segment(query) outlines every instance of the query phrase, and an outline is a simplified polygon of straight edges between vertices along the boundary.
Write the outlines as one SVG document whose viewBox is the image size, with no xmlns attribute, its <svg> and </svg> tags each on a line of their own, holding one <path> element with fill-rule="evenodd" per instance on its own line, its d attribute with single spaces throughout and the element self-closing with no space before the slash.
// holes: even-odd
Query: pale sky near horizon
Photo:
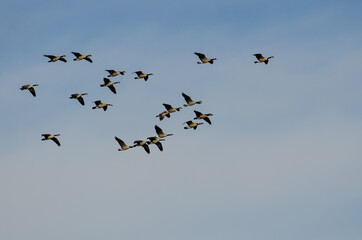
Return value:
<svg viewBox="0 0 362 240">
<path fill-rule="evenodd" d="M 358 1 L 188 1 L 1 1 L 0 23 L 0 101 L 1 120 L 0 131 L 0 238 L 8 240 L 96 240 L 100 239 L 195 240 L 207 239 L 250 240 L 329 240 L 362 239 L 362 147 L 362 89 L 360 60 L 362 36 L 360 28 L 362 3 Z M 141 147 L 119 152 L 114 135 L 128 143 L 155 135 L 154 124 L 173 135 L 166 139 L 162 153 L 152 144 L 149 156 Z M 171 118 L 159 121 L 155 116 L 164 110 L 162 102 L 177 107 L 184 105 L 182 91 L 203 103 L 172 114 Z M 184 130 L 183 122 L 194 118 L 193 110 L 215 114 L 211 117 L 212 125 L 204 124 L 196 130 Z M 107 73 L 105 69 L 125 70 L 127 74 L 111 79 L 118 82 L 116 95 L 99 86 Z M 61 148 L 50 141 L 41 141 L 42 133 L 60 133 Z M 93 63 L 73 61 L 72 51 L 92 55 Z M 192 52 L 201 52 L 216 60 L 214 64 L 197 64 L 198 58 Z M 255 64 L 253 54 L 261 52 L 266 56 L 276 56 L 267 64 Z M 43 54 L 66 55 L 67 62 L 48 63 Z M 87 92 L 85 107 L 68 97 L 75 92 Z M 92 110 L 92 101 L 99 100 L 115 105 L 107 110 Z M 39 84 L 35 99 L 29 92 L 18 90 L 23 84 Z M 134 79 L 136 70 L 154 73 L 147 82 Z"/>
</svg>

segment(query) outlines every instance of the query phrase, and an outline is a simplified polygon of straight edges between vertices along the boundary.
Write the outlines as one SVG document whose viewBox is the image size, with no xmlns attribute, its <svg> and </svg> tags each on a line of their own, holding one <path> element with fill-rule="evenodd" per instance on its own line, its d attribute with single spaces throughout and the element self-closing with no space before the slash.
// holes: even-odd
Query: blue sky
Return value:
<svg viewBox="0 0 362 240">
<path fill-rule="evenodd" d="M 0 10 L 1 53 L 0 64 L 1 135 L 0 142 L 0 238 L 13 240 L 74 239 L 224 239 L 333 240 L 362 238 L 361 135 L 362 130 L 360 64 L 362 34 L 360 28 L 362 3 L 354 1 L 141 1 L 4 1 Z M 115 135 L 128 143 L 154 135 L 154 124 L 175 135 L 166 139 L 163 153 L 152 145 L 150 156 L 138 148 L 119 153 Z M 176 107 L 183 105 L 182 91 L 194 99 L 204 101 L 201 105 L 185 108 L 160 122 L 155 116 L 164 110 L 162 103 L 168 103 Z M 201 125 L 196 131 L 183 129 L 182 123 L 194 117 L 193 110 L 214 114 L 211 125 Z M 116 77 L 117 96 L 99 86 L 106 75 L 105 69 L 125 70 L 127 75 Z M 51 142 L 40 141 L 42 133 L 60 133 L 61 148 Z M 214 64 L 198 65 L 195 51 L 217 58 Z M 93 63 L 72 61 L 72 51 L 93 55 Z M 115 105 L 105 112 L 91 109 L 92 101 L 99 100 Z M 275 56 L 268 65 L 254 63 L 253 53 Z M 36 98 L 18 88 L 27 83 L 38 83 Z M 43 54 L 66 55 L 68 62 L 48 63 Z M 154 73 L 147 82 L 132 79 L 136 70 Z M 68 97 L 75 92 L 88 92 L 83 106 Z"/>
</svg>

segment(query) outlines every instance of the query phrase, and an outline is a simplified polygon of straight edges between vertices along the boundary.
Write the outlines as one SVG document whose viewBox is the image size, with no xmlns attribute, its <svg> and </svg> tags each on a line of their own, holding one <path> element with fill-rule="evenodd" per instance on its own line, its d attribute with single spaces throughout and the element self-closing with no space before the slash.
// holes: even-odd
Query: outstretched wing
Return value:
<svg viewBox="0 0 362 240">
<path fill-rule="evenodd" d="M 104 83 L 107 84 L 111 81 L 107 78 L 103 78 Z"/>
<path fill-rule="evenodd" d="M 158 143 L 155 143 L 157 147 L 158 147 L 160 151 L 163 151 L 163 147 L 161 142 L 156 142 Z"/>
<path fill-rule="evenodd" d="M 185 123 L 189 125 L 193 123 L 191 120 L 188 121 L 184 123 L 185 125 Z"/>
<path fill-rule="evenodd" d="M 163 134 L 163 130 L 159 127 L 156 125 L 155 124 L 155 129 L 157 134 L 159 135 Z"/>
<path fill-rule="evenodd" d="M 42 55 L 51 59 L 55 58 L 57 56 L 51 55 Z"/>
<path fill-rule="evenodd" d="M 200 59 L 201 61 L 203 58 L 207 58 L 206 57 L 204 54 L 195 52 L 193 53 L 196 54 Z"/>
<path fill-rule="evenodd" d="M 194 110 L 194 111 L 196 115 L 196 117 L 198 117 L 202 115 L 202 113 L 198 111 Z"/>
<path fill-rule="evenodd" d="M 263 62 L 266 64 L 268 64 L 268 59 Z"/>
<path fill-rule="evenodd" d="M 79 54 L 81 53 L 76 52 L 72 52 L 72 54 L 74 54 L 77 58 L 83 55 Z"/>
<path fill-rule="evenodd" d="M 117 137 L 115 136 L 116 141 L 118 142 L 121 147 L 125 147 L 127 145 L 123 142 L 125 141 L 123 141 Z"/>
<path fill-rule="evenodd" d="M 91 59 L 88 57 L 84 58 L 84 59 L 91 63 L 93 63 L 92 59 Z"/>
<path fill-rule="evenodd" d="M 172 109 L 172 106 L 168 104 L 164 104 L 163 102 L 163 106 L 168 110 Z"/>
<path fill-rule="evenodd" d="M 141 71 L 135 71 L 137 72 L 133 72 L 136 73 L 138 76 L 144 73 Z"/>
<path fill-rule="evenodd" d="M 35 89 L 33 87 L 28 89 L 33 96 L 35 97 L 36 95 Z"/>
<path fill-rule="evenodd" d="M 204 118 L 204 119 L 207 123 L 211 125 L 211 122 L 209 118 L 207 117 Z"/>
<path fill-rule="evenodd" d="M 116 72 L 113 70 L 105 70 L 111 75 Z"/>
<path fill-rule="evenodd" d="M 102 103 L 101 100 L 98 100 L 93 102 L 97 105 L 98 105 Z"/>
<path fill-rule="evenodd" d="M 116 90 L 114 86 L 115 85 L 111 85 L 107 87 L 114 93 L 115 94 L 116 94 Z"/>
<path fill-rule="evenodd" d="M 150 154 L 150 150 L 148 145 L 146 144 L 142 145 L 142 146 L 147 153 Z"/>
<path fill-rule="evenodd" d="M 259 60 L 263 58 L 265 58 L 261 55 L 263 54 L 258 53 L 253 55 Z"/>
<path fill-rule="evenodd" d="M 84 104 L 84 100 L 81 96 L 77 98 L 81 105 L 84 105 L 85 103 Z"/>
<path fill-rule="evenodd" d="M 182 95 L 187 103 L 192 101 L 192 99 L 187 95 L 183 93 L 182 94 Z"/>
<path fill-rule="evenodd" d="M 61 145 L 59 141 L 56 137 L 54 137 L 50 139 L 53 140 L 58 146 L 62 146 Z"/>
</svg>

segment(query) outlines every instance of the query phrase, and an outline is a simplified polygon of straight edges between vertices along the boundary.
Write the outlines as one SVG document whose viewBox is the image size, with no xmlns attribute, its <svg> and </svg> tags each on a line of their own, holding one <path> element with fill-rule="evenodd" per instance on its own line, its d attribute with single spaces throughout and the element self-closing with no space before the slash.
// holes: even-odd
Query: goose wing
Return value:
<svg viewBox="0 0 362 240">
<path fill-rule="evenodd" d="M 185 123 L 189 125 L 193 123 L 191 120 L 188 121 L 184 123 L 185 125 Z"/>
<path fill-rule="evenodd" d="M 200 59 L 201 60 L 207 57 L 203 54 L 201 53 L 194 52 L 194 54 L 196 54 Z"/>
<path fill-rule="evenodd" d="M 83 55 L 77 52 L 72 52 L 72 54 L 74 54 L 77 58 Z"/>
<path fill-rule="evenodd" d="M 115 136 L 116 141 L 118 142 L 121 147 L 123 147 L 128 146 L 123 142 L 125 141 L 123 141 L 117 137 Z"/>
<path fill-rule="evenodd" d="M 85 105 L 84 100 L 82 97 L 82 96 L 78 97 L 77 99 L 80 103 L 81 105 Z"/>
<path fill-rule="evenodd" d="M 147 153 L 150 154 L 150 150 L 148 145 L 146 144 L 142 145 L 142 146 Z"/>
<path fill-rule="evenodd" d="M 161 142 L 156 142 L 158 143 L 155 143 L 157 147 L 158 147 L 160 151 L 163 151 L 163 147 Z"/>
<path fill-rule="evenodd" d="M 35 89 L 32 87 L 28 89 L 33 96 L 35 97 L 36 95 Z"/>
<path fill-rule="evenodd" d="M 133 72 L 135 73 L 139 76 L 143 74 L 143 72 L 141 71 L 135 71 L 137 72 Z"/>
<path fill-rule="evenodd" d="M 91 63 L 93 63 L 92 59 L 88 57 L 84 58 L 84 59 Z"/>
<path fill-rule="evenodd" d="M 67 61 L 64 57 L 60 57 L 59 60 L 64 62 L 68 62 Z"/>
<path fill-rule="evenodd" d="M 192 99 L 187 95 L 183 93 L 182 94 L 182 95 L 187 103 L 192 101 Z"/>
<path fill-rule="evenodd" d="M 115 85 L 111 85 L 107 87 L 114 93 L 115 94 L 116 94 L 116 90 L 114 86 Z"/>
<path fill-rule="evenodd" d="M 263 58 L 265 58 L 261 55 L 263 54 L 258 53 L 253 55 L 259 60 Z"/>
<path fill-rule="evenodd" d="M 111 75 L 115 73 L 115 70 L 105 70 Z"/>
<path fill-rule="evenodd" d="M 59 141 L 56 137 L 54 137 L 50 139 L 55 142 L 58 146 L 62 146 L 61 145 Z"/>
<path fill-rule="evenodd" d="M 164 134 L 162 129 L 156 125 L 155 126 L 155 130 L 158 135 Z"/>
<path fill-rule="evenodd" d="M 107 84 L 111 81 L 107 78 L 103 78 L 104 83 Z"/>
<path fill-rule="evenodd" d="M 209 118 L 207 117 L 204 118 L 204 119 L 207 123 L 211 125 L 211 122 Z"/>
<path fill-rule="evenodd" d="M 44 134 L 40 135 L 43 136 L 45 138 L 49 137 L 51 135 L 49 134 Z"/>
<path fill-rule="evenodd" d="M 168 110 L 172 109 L 172 106 L 168 104 L 164 104 L 163 102 L 163 106 Z"/>
<path fill-rule="evenodd" d="M 55 58 L 57 56 L 51 55 L 42 55 L 51 59 Z"/>
<path fill-rule="evenodd" d="M 93 102 L 97 105 L 98 105 L 102 103 L 101 100 L 98 100 Z"/>
<path fill-rule="evenodd" d="M 194 110 L 194 112 L 196 115 L 196 117 L 199 117 L 203 114 L 201 112 Z"/>
<path fill-rule="evenodd" d="M 263 62 L 266 64 L 268 64 L 268 59 Z"/>
</svg>

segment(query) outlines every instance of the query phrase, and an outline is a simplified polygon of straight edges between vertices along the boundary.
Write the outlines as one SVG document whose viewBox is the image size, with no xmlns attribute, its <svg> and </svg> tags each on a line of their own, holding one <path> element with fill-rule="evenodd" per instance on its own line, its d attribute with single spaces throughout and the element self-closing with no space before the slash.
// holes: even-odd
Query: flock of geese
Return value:
<svg viewBox="0 0 362 240">
<path fill-rule="evenodd" d="M 156 136 L 147 137 L 147 140 L 135 140 L 132 145 L 128 145 L 122 140 L 115 135 L 115 139 L 118 143 L 120 147 L 117 151 L 123 151 L 137 147 L 142 147 L 150 155 L 150 150 L 149 145 L 154 144 L 157 146 L 160 151 L 163 151 L 163 146 L 161 141 L 165 141 L 165 138 L 174 134 L 169 133 L 165 133 L 159 126 L 155 125 Z M 119 71 L 108 69 L 107 72 L 109 73 L 108 78 L 103 78 L 104 83 L 99 86 L 102 87 L 108 87 L 113 94 L 118 94 L 114 85 L 120 83 L 119 81 L 113 82 L 109 78 L 125 74 L 125 71 Z M 161 121 L 166 117 L 170 119 L 171 113 L 179 112 L 182 108 L 182 107 L 173 108 L 170 104 L 162 103 L 166 110 L 156 116 Z M 194 110 L 195 116 L 194 120 L 203 120 L 210 125 L 212 124 L 209 116 L 213 116 L 212 112 L 207 114 Z M 194 54 L 198 56 L 200 61 L 196 64 L 203 64 L 208 63 L 213 64 L 216 58 L 208 58 L 202 53 L 194 52 Z M 198 104 L 202 104 L 202 101 L 195 101 L 189 96 L 184 93 L 181 93 L 186 103 L 182 106 L 189 107 Z M 53 140 L 59 147 L 61 145 L 57 137 L 61 134 L 47 134 L 41 134 L 43 141 L 48 140 Z M 94 63 L 90 57 L 93 55 L 83 55 L 77 52 L 71 52 L 76 57 L 72 60 L 77 61 L 85 60 L 91 63 Z M 253 63 L 263 63 L 268 64 L 269 59 L 274 58 L 274 56 L 266 57 L 259 53 L 253 55 L 258 59 Z M 35 97 L 37 96 L 34 87 L 40 86 L 37 84 L 30 84 L 21 86 L 20 90 L 27 90 Z M 43 56 L 49 58 L 49 63 L 58 61 L 67 62 L 65 55 L 58 56 L 52 55 L 45 55 Z M 102 108 L 106 112 L 108 106 L 114 106 L 108 103 L 104 103 L 100 100 L 96 100 L 92 109 L 98 109 Z M 77 99 L 81 105 L 86 105 L 82 96 L 87 95 L 87 93 L 72 93 L 69 99 Z M 198 126 L 203 124 L 203 122 L 193 122 L 191 119 L 183 123 L 188 125 L 183 128 L 186 129 L 192 129 L 196 130 Z M 133 79 L 144 79 L 144 82 L 148 80 L 149 76 L 154 75 L 151 73 L 144 73 L 141 71 L 136 71 L 137 76 Z"/>
</svg>

